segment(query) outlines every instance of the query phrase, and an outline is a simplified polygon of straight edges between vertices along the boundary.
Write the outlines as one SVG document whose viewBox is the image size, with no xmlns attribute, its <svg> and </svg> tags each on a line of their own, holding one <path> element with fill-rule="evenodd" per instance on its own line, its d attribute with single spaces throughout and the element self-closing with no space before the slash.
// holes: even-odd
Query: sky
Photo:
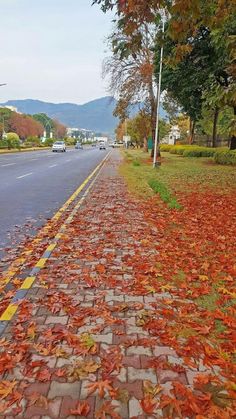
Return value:
<svg viewBox="0 0 236 419">
<path fill-rule="evenodd" d="M 7 83 L 7 86 L 0 87 L 0 103 L 8 100 L 29 98 L 58 103 L 69 102 L 81 104 L 100 97 L 108 95 L 107 84 L 102 78 L 102 61 L 108 54 L 106 39 L 112 29 L 112 14 L 104 15 L 97 5 L 91 6 L 92 0 L 0 0 L 0 13 L 1 17 L 0 30 L 0 83 Z"/>
</svg>

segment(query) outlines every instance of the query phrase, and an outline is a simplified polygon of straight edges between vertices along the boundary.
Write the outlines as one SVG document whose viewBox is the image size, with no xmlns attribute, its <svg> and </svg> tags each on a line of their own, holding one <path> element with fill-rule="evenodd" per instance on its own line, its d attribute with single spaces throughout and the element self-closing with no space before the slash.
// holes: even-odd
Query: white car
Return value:
<svg viewBox="0 0 236 419">
<path fill-rule="evenodd" d="M 106 150 L 106 145 L 104 141 L 101 141 L 99 144 L 99 149 L 102 150 Z"/>
<path fill-rule="evenodd" d="M 52 148 L 52 152 L 56 152 L 60 151 L 62 152 L 66 152 L 66 145 L 64 141 L 57 141 L 53 144 Z"/>
</svg>

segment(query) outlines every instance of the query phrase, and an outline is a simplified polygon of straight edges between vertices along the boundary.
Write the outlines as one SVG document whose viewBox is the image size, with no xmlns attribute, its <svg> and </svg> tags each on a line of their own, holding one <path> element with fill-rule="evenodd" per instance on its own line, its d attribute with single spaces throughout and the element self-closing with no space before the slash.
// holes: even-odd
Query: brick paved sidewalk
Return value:
<svg viewBox="0 0 236 419">
<path fill-rule="evenodd" d="M 142 205 L 129 196 L 125 185 L 117 170 L 120 158 L 115 150 L 103 169 L 85 203 L 73 219 L 45 267 L 39 275 L 33 287 L 28 293 L 16 316 L 8 327 L 1 342 L 0 369 L 2 380 L 0 387 L 0 418 L 72 418 L 76 417 L 99 418 L 111 417 L 118 418 L 163 418 L 166 414 L 157 406 L 161 394 L 171 395 L 172 381 L 179 382 L 191 388 L 196 371 L 181 368 L 182 360 L 172 348 L 163 346 L 142 327 L 147 316 L 152 316 L 156 307 L 161 305 L 166 298 L 170 298 L 169 293 L 154 294 L 146 288 L 146 294 L 137 291 L 139 282 L 145 287 L 146 272 L 157 262 L 158 250 L 157 231 L 145 221 Z M 153 414 L 144 413 L 142 407 L 155 397 L 156 403 Z M 167 366 L 176 364 L 175 372 Z"/>
</svg>

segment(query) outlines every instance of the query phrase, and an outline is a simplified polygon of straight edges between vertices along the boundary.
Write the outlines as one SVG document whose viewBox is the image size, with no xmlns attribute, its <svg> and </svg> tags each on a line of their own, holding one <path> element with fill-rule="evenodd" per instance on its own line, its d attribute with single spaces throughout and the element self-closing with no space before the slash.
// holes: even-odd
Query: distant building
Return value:
<svg viewBox="0 0 236 419">
<path fill-rule="evenodd" d="M 180 139 L 181 136 L 179 127 L 177 126 L 179 125 L 175 125 L 173 126 L 172 126 L 170 131 L 169 134 L 164 137 L 161 141 L 162 145 L 163 144 L 175 145 L 177 140 Z"/>
<path fill-rule="evenodd" d="M 67 136 L 72 137 L 77 137 L 77 134 L 78 136 L 80 130 L 77 128 L 67 128 L 66 133 L 67 131 Z"/>
<path fill-rule="evenodd" d="M 93 131 L 81 128 L 67 128 L 67 136 L 74 138 L 78 138 L 82 140 L 89 140 L 94 137 L 94 133 Z"/>
</svg>

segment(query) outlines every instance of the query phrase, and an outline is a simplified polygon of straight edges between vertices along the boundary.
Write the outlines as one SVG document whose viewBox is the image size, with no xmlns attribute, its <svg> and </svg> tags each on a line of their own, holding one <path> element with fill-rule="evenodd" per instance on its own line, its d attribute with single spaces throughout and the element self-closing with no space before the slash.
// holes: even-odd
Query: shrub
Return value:
<svg viewBox="0 0 236 419">
<path fill-rule="evenodd" d="M 163 144 L 161 145 L 160 146 L 160 150 L 164 152 L 170 152 L 171 148 L 175 146 L 167 144 Z"/>
<path fill-rule="evenodd" d="M 40 147 L 42 145 L 41 142 L 40 138 L 39 138 L 35 136 L 29 136 L 26 140 L 24 144 L 24 147 Z"/>
<path fill-rule="evenodd" d="M 67 146 L 74 145 L 75 145 L 77 140 L 71 137 L 65 137 L 64 140 Z"/>
<path fill-rule="evenodd" d="M 0 140 L 0 148 L 3 149 L 20 149 L 21 144 L 20 141 L 19 137 L 16 133 L 10 132 L 11 133 L 7 133 L 7 138 L 2 140 Z"/>
<path fill-rule="evenodd" d="M 170 153 L 172 154 L 183 155 L 184 151 L 190 146 L 172 146 L 171 150 L 170 148 Z"/>
<path fill-rule="evenodd" d="M 7 139 L 2 139 L 4 140 L 0 140 L 0 149 L 7 149 L 8 147 L 8 143 Z"/>
<path fill-rule="evenodd" d="M 214 161 L 219 164 L 226 165 L 236 165 L 236 150 L 234 151 L 217 151 L 214 156 Z"/>
<path fill-rule="evenodd" d="M 216 149 L 214 148 L 201 147 L 195 146 L 197 147 L 190 147 L 183 152 L 183 157 L 213 157 L 216 151 Z"/>
<path fill-rule="evenodd" d="M 52 138 L 48 138 L 48 140 L 47 138 L 43 144 L 45 147 L 49 147 L 52 146 L 55 141 L 56 140 Z"/>
</svg>

